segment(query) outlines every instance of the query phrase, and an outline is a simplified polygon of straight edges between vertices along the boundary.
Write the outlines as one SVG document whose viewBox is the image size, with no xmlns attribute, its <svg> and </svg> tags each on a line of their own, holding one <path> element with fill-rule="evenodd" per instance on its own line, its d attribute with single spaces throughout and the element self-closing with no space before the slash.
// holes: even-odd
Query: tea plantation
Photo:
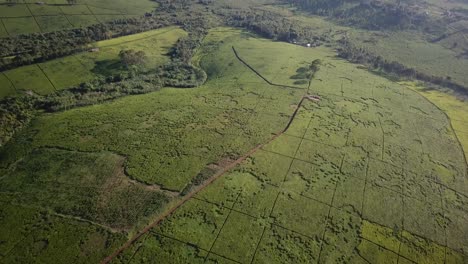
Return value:
<svg viewBox="0 0 468 264">
<path fill-rule="evenodd" d="M 464 109 L 448 99 L 441 99 L 411 83 L 395 82 L 337 57 L 334 49 L 324 46 L 312 48 L 268 40 L 246 31 L 227 27 L 215 27 L 204 37 L 191 63 L 207 72 L 208 80 L 200 87 L 185 89 L 168 87 L 156 92 L 127 96 L 103 103 L 59 112 L 39 114 L 0 150 L 0 263 L 52 262 L 57 263 L 281 263 L 466 263 L 468 259 L 468 187 Z M 16 94 L 3 92 L 8 89 L 30 90 L 19 83 L 35 83 L 34 91 L 40 94 L 52 93 L 54 89 L 64 89 L 97 76 L 118 73 L 117 53 L 124 48 L 142 49 L 149 54 L 148 67 L 155 67 L 169 61 L 168 52 L 187 33 L 180 28 L 170 27 L 97 43 L 99 53 L 83 53 L 8 71 L 1 76 L 2 96 Z M 69 12 L 83 14 L 90 9 L 89 5 L 75 5 Z M 14 8 L 27 7 L 31 4 L 17 4 Z M 79 65 L 81 74 L 72 74 Z"/>
<path fill-rule="evenodd" d="M 38 33 L 43 33 L 66 29 L 84 27 L 95 24 L 127 17 L 127 18 L 141 16 L 157 7 L 157 3 L 149 0 L 135 0 L 131 1 L 119 0 L 115 1 L 103 0 L 94 1 L 86 0 L 73 1 L 59 0 L 54 0 L 36 1 L 30 0 L 12 1 L 2 0 L 0 3 L 0 37 L 14 36 L 19 34 Z"/>
<path fill-rule="evenodd" d="M 270 115 L 277 109 L 281 115 L 290 116 L 303 93 L 320 95 L 320 102 L 307 101 L 302 106 L 285 133 L 252 154 L 240 165 L 191 198 L 167 218 L 140 238 L 115 259 L 115 263 L 136 263 L 164 260 L 170 263 L 461 263 L 467 262 L 468 242 L 466 235 L 468 182 L 466 176 L 466 162 L 462 149 L 449 119 L 439 108 L 413 90 L 375 75 L 334 57 L 332 51 L 326 48 L 311 49 L 266 41 L 231 30 L 223 32 L 219 29 L 211 32 L 204 45 L 211 51 L 202 58 L 200 64 L 208 70 L 217 69 L 206 86 L 214 85 L 213 94 L 240 92 L 232 83 L 263 89 L 263 96 L 268 97 L 283 91 L 290 92 L 275 103 L 265 104 L 260 99 L 254 111 L 263 111 L 253 118 L 261 119 L 261 114 Z M 234 45 L 240 56 L 266 78 L 287 85 L 293 68 L 317 58 L 323 61 L 309 88 L 297 89 L 264 85 L 264 81 L 241 70 L 229 48 Z M 211 105 L 238 106 L 244 101 L 240 97 L 212 100 L 212 96 L 204 102 Z M 287 119 L 268 130 L 273 133 L 286 126 Z M 212 41 L 223 43 L 214 48 Z"/>
</svg>

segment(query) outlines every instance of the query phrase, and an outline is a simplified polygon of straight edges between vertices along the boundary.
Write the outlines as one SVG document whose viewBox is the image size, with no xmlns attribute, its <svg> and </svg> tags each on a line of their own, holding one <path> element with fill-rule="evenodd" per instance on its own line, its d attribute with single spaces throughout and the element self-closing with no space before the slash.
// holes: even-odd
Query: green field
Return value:
<svg viewBox="0 0 468 264">
<path fill-rule="evenodd" d="M 84 52 L 38 64 L 25 66 L 3 72 L 13 84 L 16 90 L 11 89 L 11 82 L 0 82 L 0 98 L 7 96 L 11 96 L 18 92 L 30 90 L 42 95 L 50 94 L 56 90 L 65 89 L 93 79 L 99 76 L 106 76 L 115 75 L 124 70 L 120 61 L 118 55 L 121 50 L 128 49 L 141 50 L 145 52 L 148 59 L 143 66 L 149 69 L 163 64 L 169 60 L 166 54 L 171 46 L 181 37 L 186 36 L 186 32 L 176 27 L 168 27 L 162 29 L 154 30 L 141 33 L 98 42 L 88 48 L 98 48 L 98 52 Z"/>
<path fill-rule="evenodd" d="M 73 28 L 83 27 L 98 23 L 100 23 L 122 18 L 122 16 L 129 17 L 141 16 L 147 12 L 151 12 L 157 7 L 157 3 L 149 0 L 139 0 L 129 1 L 119 0 L 115 1 L 103 0 L 78 0 L 76 4 L 70 5 L 64 0 L 47 0 L 42 4 L 38 4 L 38 1 L 21 1 L 13 5 L 7 5 L 5 0 L 0 1 L 0 19 L 3 25 L 0 28 L 0 37 L 12 36 L 20 34 L 24 34 L 42 32 L 42 33 Z"/>
<path fill-rule="evenodd" d="M 387 263 L 466 263 L 468 256 L 466 231 L 468 195 L 468 185 L 463 150 L 446 115 L 417 92 L 335 57 L 335 52 L 328 47 L 308 48 L 263 39 L 249 33 L 229 28 L 217 28 L 210 31 L 193 61 L 207 72 L 209 79 L 203 86 L 192 89 L 167 88 L 150 94 L 125 97 L 108 103 L 40 116 L 0 151 L 0 169 L 6 173 L 0 180 L 0 190 L 5 204 L 17 204 L 3 221 L 0 233 L 12 232 L 3 239 L 1 262 L 30 262 L 36 259 L 55 259 L 61 257 L 64 262 L 96 262 L 123 244 L 127 234 L 133 234 L 178 199 L 176 195 L 200 172 L 207 168 L 221 168 L 284 129 L 302 97 L 307 94 L 321 96 L 320 102 L 305 101 L 286 132 L 251 155 L 241 164 L 191 198 L 160 224 L 147 232 L 113 260 L 117 263 L 139 263 L 157 260 L 166 263 Z M 323 61 L 311 84 L 293 84 L 301 69 L 317 59 Z M 39 224 L 30 231 L 38 216 L 21 208 L 28 206 L 37 208 L 49 229 Z M 265 78 L 279 86 L 269 85 L 235 56 L 233 46 L 241 58 Z M 77 230 L 63 230 L 60 220 L 76 223 Z M 112 41 L 101 45 L 101 49 L 114 46 Z M 23 214 L 28 221 L 14 221 Z M 78 232 L 81 236 L 70 237 L 70 232 Z M 69 251 L 58 254 L 66 244 Z M 92 254 L 85 251 L 92 246 Z"/>
<path fill-rule="evenodd" d="M 446 113 L 450 120 L 454 131 L 464 150 L 465 158 L 468 158 L 468 122 L 462 118 L 468 115 L 468 106 L 465 101 L 459 99 L 454 95 L 448 94 L 440 91 L 434 90 L 426 90 L 423 86 L 413 82 L 403 82 L 402 84 L 407 86 L 409 88 L 418 91 L 421 95 L 425 97 Z"/>
<path fill-rule="evenodd" d="M 280 80 L 286 80 L 289 72 L 284 65 L 292 63 L 288 59 L 278 64 L 278 50 L 287 50 L 298 68 L 302 60 L 320 58 L 325 62 L 312 84 L 310 93 L 322 95 L 320 103 L 305 103 L 287 133 L 254 154 L 241 166 L 224 176 L 181 207 L 175 213 L 122 254 L 115 262 L 136 263 L 156 257 L 171 263 L 301 263 L 306 262 L 337 263 L 464 263 L 467 259 L 466 237 L 463 223 L 466 219 L 466 195 L 468 185 L 464 177 L 466 166 L 461 146 L 455 141 L 455 135 L 445 114 L 418 94 L 400 85 L 369 73 L 341 60 L 334 59 L 330 50 L 323 48 L 312 50 L 241 36 L 244 40 L 239 43 L 232 40 L 232 30 L 224 39 L 225 46 L 233 44 L 248 62 L 250 57 L 244 51 L 262 50 L 250 61 L 252 65 L 262 62 L 284 70 L 286 76 L 273 75 Z M 214 54 L 202 58 L 200 65 L 210 65 L 217 58 L 224 58 L 220 65 L 229 65 L 225 58 L 230 56 L 222 44 Z M 232 78 L 236 71 L 220 71 L 209 83 Z M 220 41 L 220 33 L 213 33 L 205 40 L 206 46 L 212 47 L 210 40 Z M 240 74 L 237 81 L 247 81 Z M 285 108 L 289 114 L 294 110 Z"/>
</svg>

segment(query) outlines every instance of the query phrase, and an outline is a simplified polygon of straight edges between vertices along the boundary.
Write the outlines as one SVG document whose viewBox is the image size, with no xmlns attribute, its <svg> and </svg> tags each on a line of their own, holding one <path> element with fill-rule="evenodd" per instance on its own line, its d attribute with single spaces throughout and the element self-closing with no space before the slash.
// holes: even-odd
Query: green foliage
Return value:
<svg viewBox="0 0 468 264">
<path fill-rule="evenodd" d="M 0 146 L 2 146 L 8 141 L 12 138 L 15 133 L 25 127 L 30 121 L 33 117 L 35 113 L 34 109 L 35 107 L 34 102 L 35 100 L 31 97 L 20 97 L 18 98 L 8 98 L 0 101 Z"/>
<path fill-rule="evenodd" d="M 52 261 L 57 263 L 71 261 L 75 263 L 80 263 L 99 262 L 107 255 L 118 248 L 117 247 L 127 239 L 122 233 L 115 233 L 96 225 L 91 224 L 71 218 L 64 217 L 44 210 L 39 210 L 27 206 L 15 204 L 11 204 L 2 197 L 2 205 L 0 210 L 2 231 L 0 236 L 2 253 L 2 262 L 15 263 L 46 262 Z"/>
<path fill-rule="evenodd" d="M 136 51 L 131 49 L 129 50 L 121 50 L 119 53 L 119 57 L 121 61 L 122 65 L 123 64 L 128 68 L 130 68 L 130 66 L 138 66 L 144 63 L 147 59 L 146 53 L 143 51 Z"/>
<path fill-rule="evenodd" d="M 167 64 L 162 67 L 160 76 L 163 79 L 166 86 L 175 87 L 185 88 L 196 87 L 204 84 L 207 78 L 207 74 L 201 69 L 188 64 L 182 63 L 173 62 Z"/>
<path fill-rule="evenodd" d="M 182 196 L 187 194 L 194 188 L 192 187 L 198 186 L 202 184 L 207 180 L 213 176 L 216 172 L 217 171 L 213 168 L 211 167 L 205 167 L 196 175 L 188 185 L 184 187 L 180 194 L 181 194 Z"/>
<path fill-rule="evenodd" d="M 52 149 L 41 149 L 33 151 L 18 164 L 14 172 L 1 179 L 1 192 L 11 192 L 11 197 L 17 203 L 40 208 L 45 208 L 57 213 L 77 217 L 98 223 L 112 228 L 127 229 L 136 222 L 155 213 L 167 202 L 167 198 L 164 194 L 157 191 L 152 191 L 139 184 L 131 184 L 122 171 L 122 158 L 116 155 L 105 153 L 94 154 Z"/>
<path fill-rule="evenodd" d="M 375 30 L 382 29 L 405 29 L 414 27 L 423 28 L 429 28 L 430 19 L 421 12 L 414 11 L 409 5 L 400 2 L 394 3 L 383 1 L 365 1 L 355 0 L 351 1 L 339 0 L 290 0 L 289 2 L 315 14 L 324 15 L 328 15 L 351 25 Z"/>
</svg>

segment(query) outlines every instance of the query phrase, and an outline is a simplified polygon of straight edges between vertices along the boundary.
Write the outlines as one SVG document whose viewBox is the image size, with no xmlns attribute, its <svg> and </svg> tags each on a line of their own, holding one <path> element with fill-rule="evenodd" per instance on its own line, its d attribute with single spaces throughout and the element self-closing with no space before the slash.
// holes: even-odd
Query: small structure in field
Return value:
<svg viewBox="0 0 468 264">
<path fill-rule="evenodd" d="M 92 52 L 99 52 L 99 48 L 93 48 L 88 51 Z"/>
<path fill-rule="evenodd" d="M 311 44 L 309 43 L 306 44 L 307 47 L 311 47 Z"/>
<path fill-rule="evenodd" d="M 42 1 L 39 1 L 35 3 L 38 5 L 43 5 L 46 3 Z"/>
</svg>

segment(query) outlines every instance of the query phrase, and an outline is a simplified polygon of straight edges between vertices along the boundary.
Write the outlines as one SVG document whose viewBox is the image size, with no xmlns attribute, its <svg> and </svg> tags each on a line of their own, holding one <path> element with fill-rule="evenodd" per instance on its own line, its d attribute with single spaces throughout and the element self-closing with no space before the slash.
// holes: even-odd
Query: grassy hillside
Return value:
<svg viewBox="0 0 468 264">
<path fill-rule="evenodd" d="M 65 0 L 47 0 L 42 2 L 45 4 L 37 4 L 41 1 L 19 1 L 13 4 L 9 4 L 4 0 L 0 1 L 0 18 L 1 22 L 0 31 L 0 37 L 12 36 L 20 34 L 25 34 L 39 32 L 47 32 L 66 29 L 81 27 L 117 19 L 124 17 L 140 16 L 155 9 L 157 5 L 154 1 L 146 0 L 127 1 L 121 0 L 114 1 L 104 0 L 78 0 L 76 4 L 71 5 Z"/>
<path fill-rule="evenodd" d="M 154 30 L 128 36 L 98 42 L 88 49 L 97 48 L 98 52 L 84 52 L 74 55 L 37 64 L 20 67 L 15 69 L 3 72 L 1 77 L 4 81 L 0 83 L 1 98 L 25 91 L 30 90 L 39 94 L 44 95 L 52 93 L 57 90 L 65 89 L 93 79 L 99 76 L 108 76 L 115 75 L 124 70 L 124 66 L 120 62 L 118 55 L 121 50 L 130 49 L 145 51 L 147 58 L 144 67 L 149 68 L 153 68 L 163 64 L 169 60 L 166 55 L 179 38 L 186 36 L 186 32 L 179 28 L 175 27 L 168 27 L 162 29 Z"/>
</svg>

